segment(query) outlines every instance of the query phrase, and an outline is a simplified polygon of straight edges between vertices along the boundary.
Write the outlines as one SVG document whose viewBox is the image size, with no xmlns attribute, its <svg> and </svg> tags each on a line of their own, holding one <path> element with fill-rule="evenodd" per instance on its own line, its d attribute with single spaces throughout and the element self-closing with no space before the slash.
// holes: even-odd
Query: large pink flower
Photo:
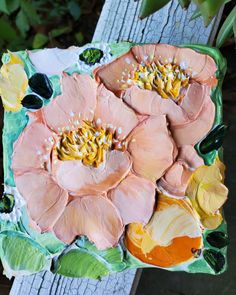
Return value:
<svg viewBox="0 0 236 295">
<path fill-rule="evenodd" d="M 217 69 L 215 62 L 210 56 L 198 53 L 192 49 L 184 48 L 180 48 L 165 44 L 133 46 L 129 52 L 114 60 L 114 61 L 95 70 L 95 77 L 97 81 L 102 83 L 109 89 L 122 98 L 131 107 L 138 113 L 148 115 L 157 115 L 161 114 L 166 115 L 173 138 L 178 146 L 189 145 L 194 145 L 202 139 L 212 127 L 215 115 L 215 108 L 210 96 L 211 87 L 217 84 L 215 73 Z M 182 79 L 182 86 L 185 82 L 185 87 L 179 87 L 179 91 L 175 97 L 169 97 L 164 94 L 165 90 L 170 87 L 169 82 L 175 85 L 181 82 Z M 166 71 L 166 85 L 159 79 L 160 75 L 164 78 L 162 70 Z M 176 90 L 173 85 L 171 94 Z"/>
<path fill-rule="evenodd" d="M 86 235 L 100 250 L 117 244 L 125 225 L 132 222 L 141 222 L 146 225 L 152 215 L 155 198 L 155 182 L 162 177 L 168 169 L 173 166 L 177 153 L 177 149 L 168 129 L 166 116 L 160 113 L 148 116 L 140 116 L 119 98 L 101 84 L 97 86 L 96 82 L 87 75 L 71 75 L 63 74 L 62 81 L 62 94 L 41 110 L 30 115 L 30 122 L 15 144 L 14 149 L 12 166 L 17 187 L 27 203 L 27 210 L 33 227 L 43 232 L 52 231 L 60 239 L 66 243 L 71 243 L 78 235 Z M 107 137 L 99 137 L 102 131 Z"/>
</svg>

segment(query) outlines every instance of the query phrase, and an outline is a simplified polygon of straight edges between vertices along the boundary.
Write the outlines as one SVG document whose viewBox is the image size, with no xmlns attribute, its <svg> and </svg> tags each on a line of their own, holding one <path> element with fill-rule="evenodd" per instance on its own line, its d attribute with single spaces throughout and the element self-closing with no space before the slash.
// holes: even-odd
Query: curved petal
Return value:
<svg viewBox="0 0 236 295">
<path fill-rule="evenodd" d="M 121 134 L 120 133 L 121 138 L 125 138 L 130 132 L 138 123 L 138 119 L 134 111 L 124 104 L 122 100 L 115 96 L 112 92 L 108 90 L 102 85 L 101 85 L 98 90 L 97 106 L 95 112 L 94 117 L 95 121 L 100 118 L 104 127 L 109 124 L 116 128 L 120 128 Z"/>
<path fill-rule="evenodd" d="M 156 45 L 155 54 L 155 61 L 161 61 L 162 64 L 165 64 L 175 62 L 175 57 L 177 53 L 178 49 L 177 47 L 171 45 L 165 44 L 158 44 Z"/>
<path fill-rule="evenodd" d="M 69 203 L 63 214 L 54 226 L 54 232 L 59 239 L 68 244 L 72 242 L 77 235 L 86 235 L 90 241 L 94 242 L 97 248 L 102 250 L 116 245 L 123 232 L 123 225 L 119 213 L 110 200 L 100 195 L 90 195 L 88 196 L 80 197 Z"/>
<path fill-rule="evenodd" d="M 173 137 L 177 145 L 177 146 L 190 145 L 194 145 L 202 139 L 211 129 L 213 125 L 215 116 L 215 107 L 213 102 L 212 102 L 210 97 L 208 96 L 205 100 L 205 102 L 199 115 L 195 120 L 183 125 L 171 126 L 170 124 L 170 129 Z"/>
<path fill-rule="evenodd" d="M 156 45 L 154 44 L 146 44 L 144 45 L 139 45 L 132 47 L 131 52 L 132 50 L 133 55 L 136 59 L 139 62 L 137 63 L 145 62 L 149 63 L 153 61 L 155 54 Z"/>
<path fill-rule="evenodd" d="M 187 123 L 192 121 L 196 119 L 199 115 L 206 100 L 209 98 L 210 94 L 210 87 L 206 86 L 196 83 L 191 83 L 188 88 L 184 98 L 180 105 L 175 104 L 170 107 L 167 105 L 165 105 L 163 110 L 169 119 L 172 126 Z M 177 108 L 181 108 L 183 114 L 181 119 L 179 115 L 177 116 L 176 117 L 176 113 L 178 114 Z"/>
<path fill-rule="evenodd" d="M 58 182 L 61 186 L 69 191 L 81 196 L 81 195 L 92 194 L 106 191 L 114 187 L 129 173 L 131 166 L 131 160 L 129 154 L 126 152 L 115 151 L 107 152 L 106 160 L 97 168 L 93 167 L 86 166 L 80 161 L 58 161 L 54 168 L 55 170 L 55 176 Z"/>
<path fill-rule="evenodd" d="M 104 66 L 97 68 L 94 72 L 95 78 L 99 83 L 103 83 L 106 87 L 107 88 L 112 91 L 117 95 L 119 96 L 122 90 L 128 88 L 127 82 L 126 82 L 128 78 L 128 74 L 137 66 L 137 62 L 133 55 L 131 51 L 129 51 L 129 52 L 116 59 L 110 63 Z"/>
<path fill-rule="evenodd" d="M 94 115 L 94 111 L 96 106 L 96 89 L 97 87 L 95 81 L 88 75 L 84 75 L 74 74 L 70 76 L 64 73 L 62 77 L 62 94 L 56 98 L 47 106 L 43 110 L 44 119 L 48 126 L 50 128 L 56 132 L 59 132 L 65 128 L 74 129 L 76 124 L 82 120 L 92 120 Z"/>
<path fill-rule="evenodd" d="M 150 181 L 140 177 L 131 174 L 124 179 L 116 188 L 108 192 L 108 196 L 119 210 L 120 214 L 125 225 L 134 222 L 139 222 L 145 225 L 149 220 L 153 212 L 155 200 L 155 185 Z"/>
<path fill-rule="evenodd" d="M 63 212 L 67 203 L 68 195 L 66 191 L 59 187 L 48 173 L 42 170 L 33 170 L 35 171 L 25 173 L 21 175 L 15 175 L 15 179 L 16 185 L 19 191 L 23 197 L 26 201 L 27 205 L 27 209 L 35 227 L 39 227 L 43 232 L 51 230 L 55 223 Z"/>
<path fill-rule="evenodd" d="M 50 154 L 55 137 L 53 133 L 44 125 L 37 122 L 33 122 L 27 126 L 22 133 L 19 138 L 16 142 L 14 146 L 12 166 L 14 173 L 22 171 L 28 171 L 34 168 L 42 168 L 49 165 L 50 158 Z"/>
<path fill-rule="evenodd" d="M 175 153 L 175 146 L 167 128 L 167 124 L 165 116 L 159 115 L 161 116 L 150 117 L 133 130 L 129 139 L 128 151 L 130 151 L 133 161 L 133 169 L 135 173 L 152 181 L 155 181 L 161 177 L 164 173 L 172 164 L 174 159 Z"/>
<path fill-rule="evenodd" d="M 185 146 L 181 147 L 179 153 L 177 161 L 169 168 L 165 174 L 159 181 L 157 185 L 159 190 L 167 195 L 178 197 L 184 197 L 185 193 L 188 183 L 193 171 L 204 164 L 204 162 L 201 157 L 199 157 L 194 147 L 189 145 L 190 146 Z"/>
<path fill-rule="evenodd" d="M 65 49 L 53 48 L 40 50 L 38 51 L 28 51 L 29 57 L 33 65 L 36 67 L 37 71 L 43 73 L 47 75 L 60 75 L 67 68 L 71 66 L 77 62 L 78 60 L 78 56 L 76 53 L 78 49 L 75 47 L 71 47 L 67 49 Z"/>
<path fill-rule="evenodd" d="M 187 48 L 179 48 L 175 57 L 176 59 L 176 63 L 180 65 L 184 68 L 187 69 L 185 70 L 191 74 L 192 74 L 193 79 L 201 83 L 203 83 L 207 84 L 211 86 L 216 84 L 217 80 L 215 77 L 215 75 L 217 68 L 214 59 L 208 55 L 199 53 L 191 49 Z"/>
</svg>

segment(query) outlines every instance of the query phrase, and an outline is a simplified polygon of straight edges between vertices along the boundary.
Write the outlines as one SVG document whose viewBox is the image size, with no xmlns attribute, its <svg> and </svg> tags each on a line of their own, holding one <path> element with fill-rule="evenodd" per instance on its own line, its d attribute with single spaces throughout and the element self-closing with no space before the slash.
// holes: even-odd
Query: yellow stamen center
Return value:
<svg viewBox="0 0 236 295">
<path fill-rule="evenodd" d="M 145 65 L 140 65 L 134 71 L 131 75 L 129 82 L 134 83 L 142 89 L 153 90 L 157 91 L 162 98 L 171 98 L 177 101 L 181 100 L 182 98 L 180 95 L 181 88 L 187 88 L 189 82 L 189 78 L 190 78 L 180 66 L 170 63 L 163 65 L 159 62 L 156 63 L 152 62 L 151 64 Z"/>
<path fill-rule="evenodd" d="M 114 131 L 113 133 L 110 127 L 106 129 L 102 127 L 98 128 L 93 123 L 88 121 L 84 121 L 81 127 L 80 127 L 75 131 L 71 131 L 62 133 L 60 141 L 57 148 L 58 158 L 63 161 L 70 160 L 81 160 L 84 165 L 92 166 L 97 167 L 104 161 L 106 152 L 113 147 L 114 141 L 119 141 L 114 138 Z"/>
</svg>

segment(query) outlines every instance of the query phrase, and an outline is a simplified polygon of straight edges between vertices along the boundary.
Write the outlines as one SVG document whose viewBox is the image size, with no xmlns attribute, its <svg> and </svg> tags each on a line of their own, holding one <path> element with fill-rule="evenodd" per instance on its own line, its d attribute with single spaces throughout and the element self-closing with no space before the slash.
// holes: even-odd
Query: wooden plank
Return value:
<svg viewBox="0 0 236 295">
<path fill-rule="evenodd" d="M 15 279 L 13 286 L 11 290 L 10 295 L 74 295 L 118 295 L 129 295 L 132 285 L 134 276 L 136 271 L 134 270 L 128 270 L 121 273 L 117 273 L 103 278 L 100 281 L 88 279 L 76 279 L 68 278 L 58 275 L 54 275 L 47 271 L 41 272 L 35 275 L 24 277 L 19 277 Z"/>
<path fill-rule="evenodd" d="M 93 41 L 102 41 L 106 42 L 119 41 L 127 41 L 141 43 L 148 43 L 157 42 L 174 44 L 193 43 L 212 44 L 217 30 L 222 11 L 217 16 L 206 30 L 201 19 L 190 22 L 190 18 L 196 8 L 192 4 L 187 11 L 183 11 L 180 7 L 177 0 L 172 1 L 161 10 L 143 21 L 138 20 L 138 15 L 141 3 L 130 0 L 106 0 L 94 35 Z M 15 279 L 10 295 L 91 295 L 126 295 L 130 294 L 134 295 L 141 275 L 141 271 L 128 270 L 121 273 L 113 274 L 103 278 L 99 281 L 84 279 L 76 279 L 68 278 L 53 274 L 47 271 L 26 277 L 19 277 Z"/>
<path fill-rule="evenodd" d="M 190 21 L 191 16 L 195 10 L 195 5 L 191 4 L 187 10 L 183 10 L 180 6 L 177 0 L 172 1 L 159 11 L 144 20 L 140 21 L 138 17 L 141 3 L 141 1 L 135 2 L 132 0 L 106 0 L 92 41 L 99 41 L 101 40 L 105 42 L 118 41 L 125 41 L 147 43 L 162 43 L 175 44 L 194 43 L 207 44 L 213 42 L 222 12 L 222 10 L 206 29 L 201 18 Z"/>
</svg>

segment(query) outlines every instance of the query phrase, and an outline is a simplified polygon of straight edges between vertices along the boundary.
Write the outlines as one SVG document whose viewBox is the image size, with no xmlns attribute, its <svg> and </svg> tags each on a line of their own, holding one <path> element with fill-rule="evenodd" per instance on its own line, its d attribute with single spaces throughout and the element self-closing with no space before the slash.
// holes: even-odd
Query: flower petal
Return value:
<svg viewBox="0 0 236 295">
<path fill-rule="evenodd" d="M 214 85 L 217 83 L 217 79 L 215 77 L 215 73 L 217 69 L 214 59 L 208 55 L 199 53 L 191 49 L 187 48 L 179 48 L 175 57 L 176 59 L 176 63 L 180 65 L 181 65 L 184 69 L 185 67 L 187 72 L 192 73 L 193 77 L 193 79 L 199 82 L 204 84 L 208 84 L 210 86 Z"/>
<path fill-rule="evenodd" d="M 88 120 L 92 120 L 94 115 L 94 111 L 96 106 L 96 84 L 94 80 L 88 75 L 84 75 L 74 74 L 70 76 L 64 73 L 62 80 L 62 94 L 55 99 L 47 106 L 43 110 L 44 119 L 49 127 L 56 132 L 61 129 L 68 127 L 68 128 L 73 129 L 73 125 L 77 123 L 74 122 L 85 119 Z"/>
<path fill-rule="evenodd" d="M 31 219 L 32 219 L 35 226 L 39 226 L 43 232 L 51 230 L 55 223 L 63 212 L 67 203 L 68 195 L 66 191 L 59 187 L 48 173 L 42 170 L 33 170 L 35 171 L 25 173 L 21 175 L 15 175 L 15 179 L 16 185 L 19 191 L 23 197 L 26 201 L 27 205 L 27 209 Z"/>
<path fill-rule="evenodd" d="M 161 116 L 150 117 L 133 130 L 129 139 L 128 151 L 130 151 L 133 161 L 133 169 L 135 173 L 152 181 L 155 181 L 161 177 L 168 168 L 172 165 L 175 154 L 175 146 L 167 128 L 167 124 L 165 116 L 159 115 Z"/>
<path fill-rule="evenodd" d="M 188 123 L 182 125 L 170 126 L 170 129 L 173 137 L 177 145 L 177 146 L 190 145 L 194 145 L 202 139 L 211 129 L 213 125 L 215 116 L 215 106 L 210 97 L 208 97 L 210 96 L 206 97 L 205 102 L 200 112 L 198 117 L 195 120 Z"/>
<path fill-rule="evenodd" d="M 98 90 L 97 106 L 96 108 L 94 117 L 95 121 L 100 118 L 105 128 L 107 124 L 111 124 L 115 128 L 120 128 L 121 132 L 121 138 L 125 138 L 130 132 L 138 123 L 138 119 L 136 115 L 133 110 L 129 108 L 126 104 L 124 104 L 122 100 L 115 96 L 112 92 L 108 90 L 102 85 L 101 85 Z"/>
<path fill-rule="evenodd" d="M 155 54 L 155 61 L 161 61 L 162 65 L 163 64 L 171 63 L 175 61 L 175 57 L 177 53 L 178 49 L 177 47 L 171 45 L 165 44 L 158 44 L 156 45 Z"/>
<path fill-rule="evenodd" d="M 105 192 L 110 189 L 114 187 L 129 173 L 131 166 L 131 160 L 128 152 L 112 151 L 106 153 L 106 160 L 97 168 L 83 165 L 81 161 L 58 161 L 55 167 L 55 176 L 60 186 L 61 186 L 67 190 L 81 196 L 81 195 L 92 194 L 101 192 Z"/>
<path fill-rule="evenodd" d="M 48 165 L 50 158 L 50 154 L 53 142 L 54 135 L 46 126 L 41 123 L 35 121 L 28 125 L 24 130 L 16 142 L 14 146 L 12 168 L 15 174 L 21 171 L 28 171 L 34 168 L 42 168 L 42 166 Z"/>
<path fill-rule="evenodd" d="M 193 171 L 200 166 L 204 165 L 204 162 L 201 157 L 199 157 L 194 147 L 190 146 L 184 146 L 180 148 L 178 158 L 176 162 L 169 168 L 165 174 L 159 181 L 157 185 L 159 190 L 164 193 L 171 196 L 178 197 L 184 197 L 185 193 L 188 183 Z"/>
<path fill-rule="evenodd" d="M 21 102 L 26 92 L 26 90 L 28 86 L 28 79 L 23 66 L 22 64 L 13 64 L 10 62 L 9 64 L 5 64 L 1 67 L 0 74 L 0 94 L 2 99 L 3 105 L 6 111 L 11 111 L 15 112 L 20 110 L 22 106 Z"/>
<path fill-rule="evenodd" d="M 59 239 L 68 244 L 72 242 L 78 235 L 86 235 L 90 241 L 94 242 L 97 248 L 102 250 L 116 245 L 123 231 L 123 225 L 119 213 L 110 200 L 100 195 L 88 195 L 90 196 L 79 197 L 68 204 L 63 214 L 54 226 L 54 232 Z"/>
<path fill-rule="evenodd" d="M 104 66 L 97 68 L 94 72 L 95 78 L 99 83 L 103 83 L 106 87 L 107 88 L 112 91 L 117 95 L 119 96 L 120 92 L 125 89 L 127 88 L 126 79 L 127 81 L 128 75 L 137 65 L 137 62 L 133 55 L 131 51 L 129 51 L 129 52 L 116 59 L 110 63 Z"/>
<path fill-rule="evenodd" d="M 77 62 L 78 60 L 78 55 L 76 54 L 77 48 L 75 47 L 71 47 L 67 49 L 65 49 L 53 48 L 40 50 L 38 51 L 28 51 L 29 57 L 33 65 L 36 67 L 37 71 L 43 73 L 47 75 L 60 75 L 67 68 L 71 66 Z"/>
<path fill-rule="evenodd" d="M 108 196 L 112 201 L 118 209 L 121 215 L 124 225 L 134 222 L 139 222 L 145 225 L 149 220 L 153 212 L 154 205 L 155 201 L 155 185 L 150 181 L 140 177 L 131 174 L 124 179 L 116 188 L 108 192 Z"/>
</svg>

